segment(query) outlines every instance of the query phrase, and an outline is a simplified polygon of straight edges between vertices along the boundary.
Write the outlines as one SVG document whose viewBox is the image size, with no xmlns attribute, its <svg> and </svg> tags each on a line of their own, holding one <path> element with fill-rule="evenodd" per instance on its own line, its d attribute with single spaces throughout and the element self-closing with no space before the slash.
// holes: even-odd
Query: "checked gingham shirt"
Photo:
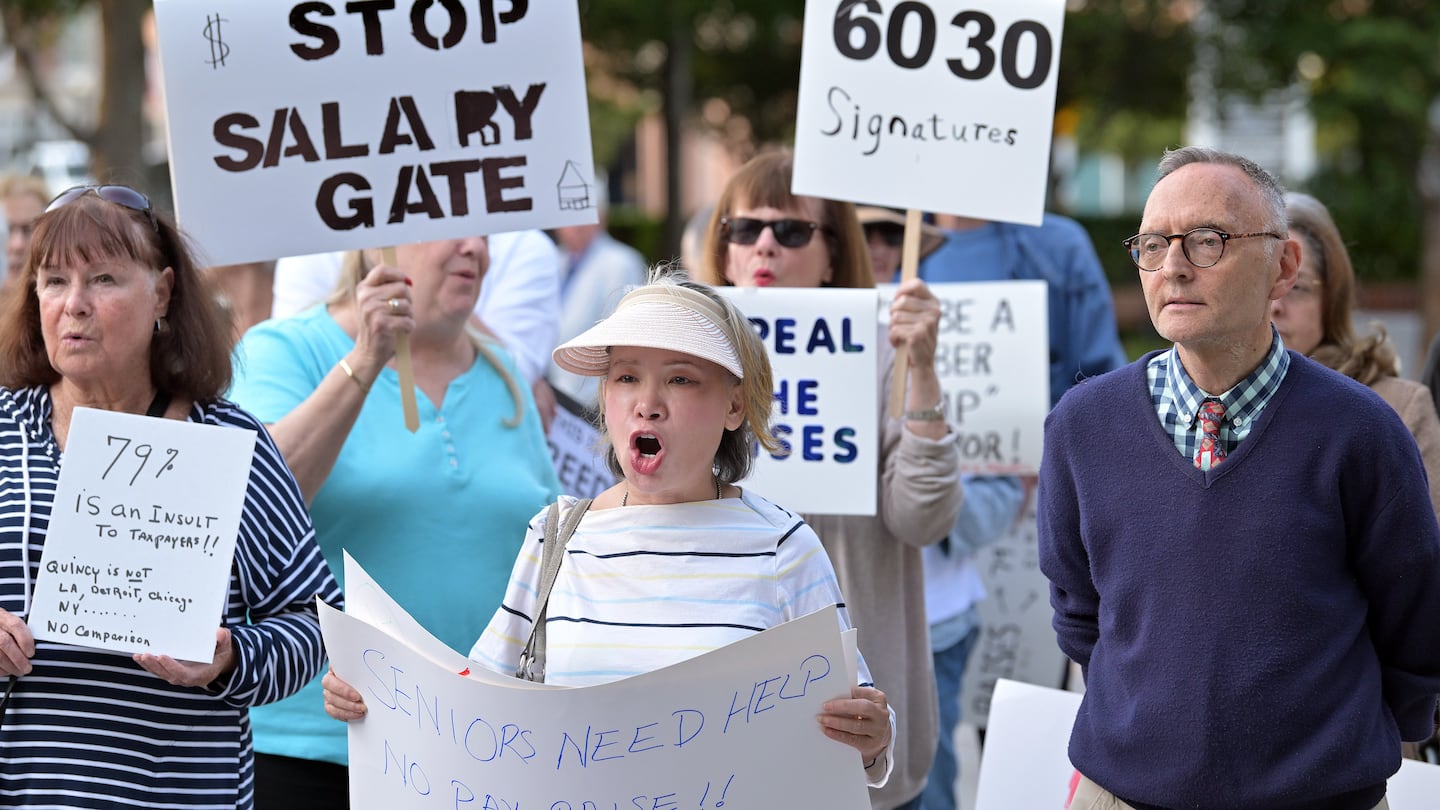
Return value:
<svg viewBox="0 0 1440 810">
<path fill-rule="evenodd" d="M 1257 368 L 1228 391 L 1213 396 L 1201 389 L 1184 369 L 1176 347 L 1156 355 L 1147 363 L 1147 378 L 1154 406 L 1162 426 L 1171 436 L 1179 454 L 1193 460 L 1200 440 L 1199 407 L 1207 400 L 1217 400 L 1224 406 L 1225 418 L 1220 430 L 1220 440 L 1228 456 L 1247 435 L 1253 424 L 1279 387 L 1288 369 L 1289 358 L 1279 335 L 1272 325 L 1272 340 L 1270 350 Z"/>
</svg>

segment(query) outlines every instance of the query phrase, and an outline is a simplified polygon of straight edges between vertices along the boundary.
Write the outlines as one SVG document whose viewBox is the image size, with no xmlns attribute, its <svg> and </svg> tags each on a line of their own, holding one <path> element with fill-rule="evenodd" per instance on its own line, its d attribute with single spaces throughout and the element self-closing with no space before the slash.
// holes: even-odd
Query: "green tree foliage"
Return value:
<svg viewBox="0 0 1440 810">
<path fill-rule="evenodd" d="M 695 112 L 719 101 L 725 112 L 710 123 L 718 127 L 744 122 L 749 126 L 740 139 L 759 142 L 793 138 L 804 0 L 643 0 L 581 0 L 582 37 L 593 50 L 605 56 L 589 59 L 589 65 L 640 90 L 640 101 L 654 100 L 665 113 L 667 153 L 667 196 L 671 201 L 681 200 L 680 137 L 685 126 L 706 120 Z M 687 211 L 672 202 L 667 211 L 661 255 L 676 255 Z M 615 156 L 597 149 L 596 160 L 601 166 L 611 163 Z M 591 73 L 592 111 L 614 112 L 594 103 L 595 76 Z M 610 128 L 602 120 L 598 126 L 603 132 Z"/>
<path fill-rule="evenodd" d="M 1194 50 L 1193 36 L 1186 21 L 1169 12 L 1172 4 L 1150 0 L 1090 0 L 1072 5 L 1065 18 L 1057 92 L 1057 108 L 1077 118 L 1076 136 L 1083 150 L 1118 154 L 1130 161 L 1154 162 L 1164 148 L 1175 145 L 1181 133 L 1189 99 L 1187 83 Z"/>
<path fill-rule="evenodd" d="M 29 83 L 37 102 L 78 140 L 85 142 L 91 149 L 94 175 L 103 179 L 134 183 L 144 186 L 142 107 L 146 80 L 142 23 L 151 6 L 150 0 L 2 0 L 0 10 L 6 41 L 14 48 L 21 76 Z M 94 5 L 99 10 L 101 37 L 99 81 L 99 106 L 91 125 L 64 113 L 37 68 L 41 54 L 60 24 L 83 8 Z"/>
<path fill-rule="evenodd" d="M 1426 117 L 1440 98 L 1440 3 L 1428 0 L 1273 0 L 1261 3 L 1238 0 L 1211 0 L 1211 8 L 1222 25 L 1216 32 L 1221 55 L 1220 87 L 1247 93 L 1300 81 L 1308 87 L 1311 111 L 1319 126 L 1322 167 L 1309 189 L 1328 205 L 1350 245 L 1359 270 L 1370 278 L 1414 278 L 1419 264 L 1424 201 L 1417 183 L 1418 170 L 1431 130 Z"/>
</svg>

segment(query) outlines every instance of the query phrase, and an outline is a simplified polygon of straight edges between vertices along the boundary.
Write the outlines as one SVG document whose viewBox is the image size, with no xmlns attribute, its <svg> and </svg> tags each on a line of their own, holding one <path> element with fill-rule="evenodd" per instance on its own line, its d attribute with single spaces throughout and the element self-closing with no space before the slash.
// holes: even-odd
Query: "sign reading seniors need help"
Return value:
<svg viewBox="0 0 1440 810">
<path fill-rule="evenodd" d="M 290 0 L 157 0 L 155 8 L 162 53 L 173 182 L 178 220 L 214 264 L 593 222 L 597 206 L 576 1 L 536 3 L 483 1 L 297 2 Z"/>
<path fill-rule="evenodd" d="M 368 707 L 365 719 L 349 724 L 349 782 L 352 808 L 470 808 L 496 810 L 619 810 L 721 810 L 729 808 L 812 807 L 865 810 L 869 805 L 862 764 L 854 749 L 824 737 L 816 718 L 826 700 L 850 695 L 849 645 L 840 632 L 835 608 L 826 608 L 675 665 L 606 684 L 575 688 L 543 685 L 496 675 L 452 652 L 413 622 L 367 575 L 346 581 L 360 583 L 364 601 L 348 614 L 318 602 L 321 623 L 334 671 L 361 691 Z M 364 570 L 347 558 L 346 571 Z"/>
<path fill-rule="evenodd" d="M 1044 209 L 1065 0 L 807 0 L 795 146 L 794 193 L 1038 225 Z"/>
<path fill-rule="evenodd" d="M 781 455 L 760 450 L 750 477 L 739 483 L 789 510 L 801 513 L 875 515 L 879 441 L 876 293 L 874 289 L 723 288 L 717 288 L 747 316 L 764 344 L 773 369 L 774 406 L 770 432 L 782 443 Z"/>
</svg>

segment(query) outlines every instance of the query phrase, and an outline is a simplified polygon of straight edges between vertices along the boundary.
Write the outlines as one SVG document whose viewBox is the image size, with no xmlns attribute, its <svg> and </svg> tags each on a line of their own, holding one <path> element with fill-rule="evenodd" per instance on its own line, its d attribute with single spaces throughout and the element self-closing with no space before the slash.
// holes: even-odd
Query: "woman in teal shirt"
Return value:
<svg viewBox="0 0 1440 810">
<path fill-rule="evenodd" d="M 343 585 L 343 551 L 349 551 L 402 606 L 437 637 L 462 653 L 469 649 L 502 597 L 529 519 L 560 492 L 534 402 L 508 354 L 468 323 L 489 261 L 483 237 L 397 247 L 397 268 L 381 264 L 379 250 L 351 253 L 337 290 L 328 301 L 289 319 L 267 321 L 249 330 L 237 349 L 234 399 L 268 424 L 310 505 L 321 549 Z M 325 717 L 318 678 L 293 697 L 252 712 L 255 739 L 257 807 L 348 808 L 346 729 Z M 399 334 L 409 335 L 421 424 L 414 434 L 405 429 L 394 354 Z"/>
</svg>

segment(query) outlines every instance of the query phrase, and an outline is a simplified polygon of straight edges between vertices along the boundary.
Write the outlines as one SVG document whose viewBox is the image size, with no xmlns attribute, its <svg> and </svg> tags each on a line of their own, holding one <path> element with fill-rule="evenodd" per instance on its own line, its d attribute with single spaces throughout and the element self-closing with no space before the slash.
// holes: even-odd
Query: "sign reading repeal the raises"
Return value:
<svg viewBox="0 0 1440 810">
<path fill-rule="evenodd" d="M 878 368 L 879 358 L 876 292 L 872 289 L 753 288 L 717 287 L 747 316 L 764 344 L 772 366 L 775 403 L 770 430 L 788 452 L 776 456 L 761 450 L 749 478 L 741 484 L 788 510 L 804 513 L 872 515 L 876 513 L 879 454 Z"/>
</svg>

